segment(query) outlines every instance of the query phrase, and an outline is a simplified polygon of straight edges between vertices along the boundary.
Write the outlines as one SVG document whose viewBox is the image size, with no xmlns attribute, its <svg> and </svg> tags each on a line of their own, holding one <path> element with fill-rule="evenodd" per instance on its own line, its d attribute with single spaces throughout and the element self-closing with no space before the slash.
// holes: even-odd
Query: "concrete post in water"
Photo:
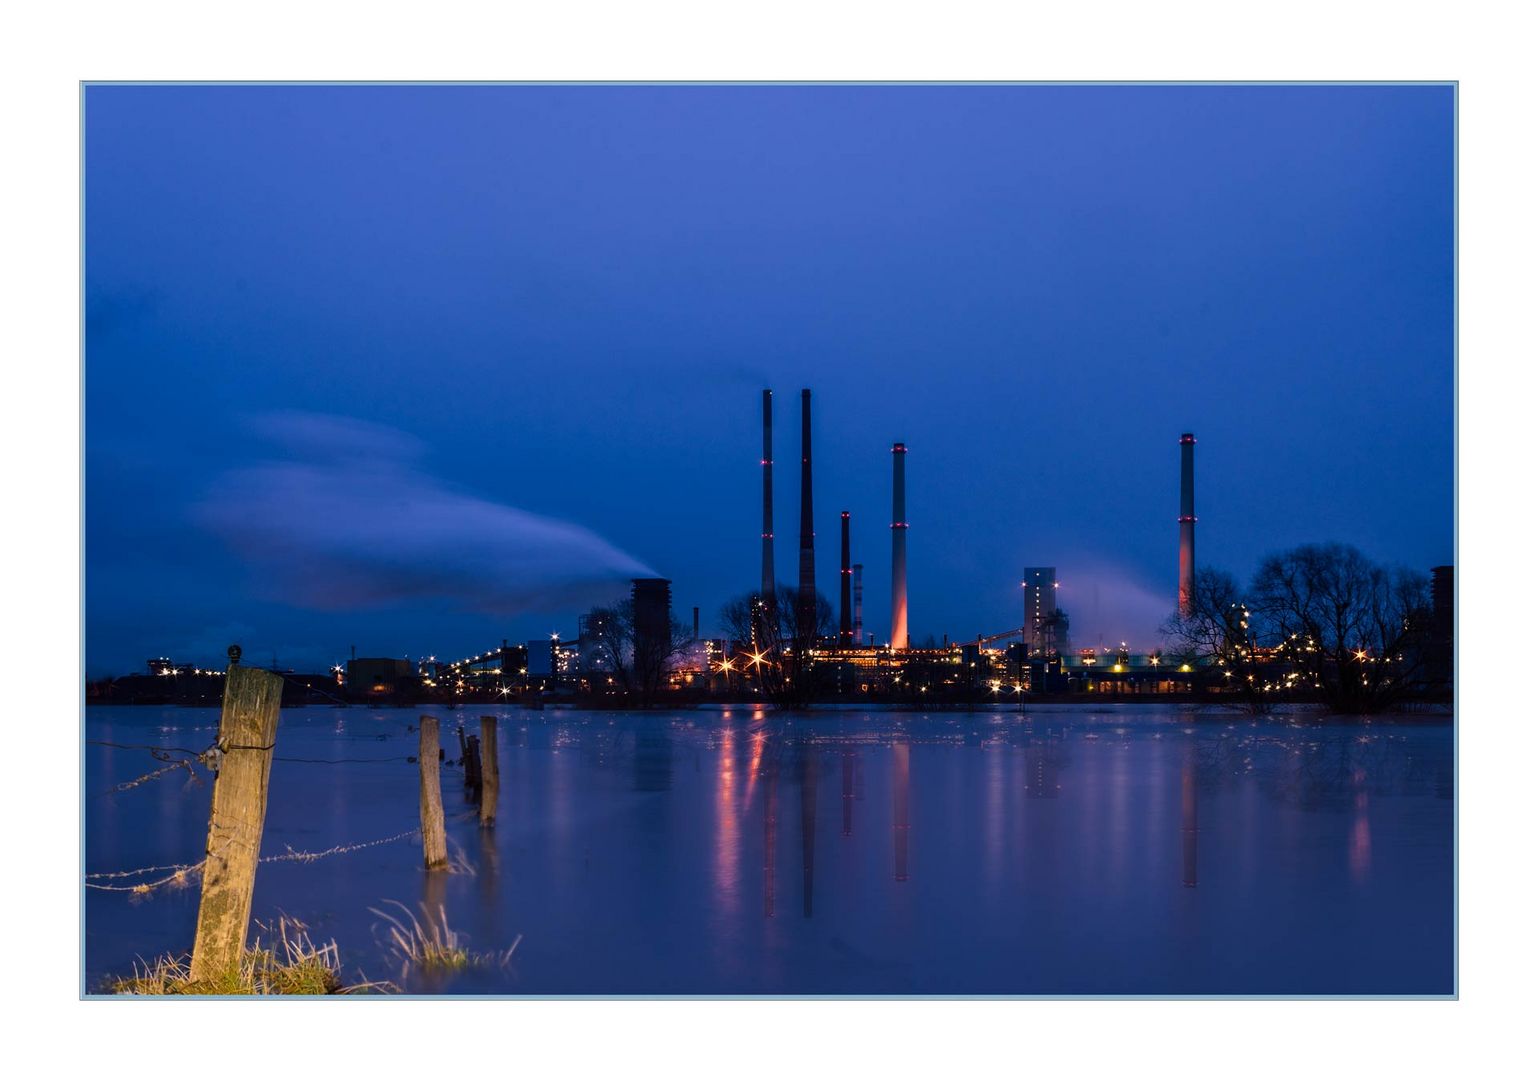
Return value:
<svg viewBox="0 0 1539 1080">
<path fill-rule="evenodd" d="M 194 982 L 214 981 L 238 970 L 246 938 L 267 805 L 269 777 L 281 701 L 282 675 L 239 665 L 240 647 L 231 645 L 217 746 L 222 753 L 214 786 L 190 976 Z"/>
<path fill-rule="evenodd" d="M 484 716 L 480 718 L 482 755 L 481 766 L 481 778 L 480 823 L 483 828 L 494 826 L 500 783 L 498 759 L 497 722 L 495 716 Z"/>
<path fill-rule="evenodd" d="M 447 866 L 447 851 L 440 779 L 440 758 L 439 723 L 436 717 L 424 715 L 419 718 L 419 800 L 425 869 L 434 870 Z"/>
</svg>

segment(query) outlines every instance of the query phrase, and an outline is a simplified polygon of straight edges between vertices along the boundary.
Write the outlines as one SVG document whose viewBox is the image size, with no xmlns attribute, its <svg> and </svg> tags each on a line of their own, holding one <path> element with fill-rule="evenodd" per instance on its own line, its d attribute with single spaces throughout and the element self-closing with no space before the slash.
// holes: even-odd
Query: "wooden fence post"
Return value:
<svg viewBox="0 0 1539 1080">
<path fill-rule="evenodd" d="M 482 782 L 482 775 L 480 745 L 479 737 L 475 735 L 470 735 L 466 737 L 467 747 L 465 762 L 465 783 L 467 788 L 480 789 Z"/>
<path fill-rule="evenodd" d="M 419 797 L 425 868 L 431 871 L 448 866 L 443 805 L 441 799 L 439 724 L 436 717 L 424 715 L 419 718 Z"/>
<path fill-rule="evenodd" d="M 498 761 L 497 719 L 493 716 L 484 716 L 480 718 L 481 738 L 481 774 L 482 782 L 480 808 L 480 825 L 484 828 L 493 826 L 495 822 L 500 780 Z"/>
<path fill-rule="evenodd" d="M 221 753 L 214 786 L 196 931 L 189 975 L 193 982 L 220 980 L 238 971 L 244 950 L 267 805 L 268 785 L 284 681 L 279 673 L 239 666 L 240 647 L 231 645 L 217 745 Z"/>
</svg>

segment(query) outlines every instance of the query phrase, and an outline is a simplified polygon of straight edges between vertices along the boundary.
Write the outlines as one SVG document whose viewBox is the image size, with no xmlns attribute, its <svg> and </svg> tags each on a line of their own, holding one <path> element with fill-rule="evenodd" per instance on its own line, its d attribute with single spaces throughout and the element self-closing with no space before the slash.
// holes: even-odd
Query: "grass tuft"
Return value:
<svg viewBox="0 0 1539 1080">
<path fill-rule="evenodd" d="M 406 905 L 393 900 L 383 902 L 401 910 L 400 917 L 374 907 L 369 910 L 389 924 L 386 933 L 390 946 L 401 962 L 403 975 L 413 967 L 432 973 L 445 973 L 463 970 L 472 966 L 506 967 L 521 940 L 521 934 L 506 951 L 479 954 L 470 950 L 464 937 L 450 927 L 443 906 L 439 905 L 435 913 L 425 904 L 419 905 L 421 919 Z"/>
<path fill-rule="evenodd" d="M 257 927 L 272 939 L 273 946 L 265 947 L 260 936 L 245 950 L 238 968 L 218 978 L 193 981 L 190 972 L 191 956 L 165 956 L 152 963 L 135 964 L 133 976 L 111 979 L 107 989 L 114 994 L 146 996 L 181 995 L 330 995 L 394 989 L 389 983 L 364 982 L 348 985 L 343 983 L 336 942 L 316 946 L 300 921 L 281 915 L 276 924 Z"/>
</svg>

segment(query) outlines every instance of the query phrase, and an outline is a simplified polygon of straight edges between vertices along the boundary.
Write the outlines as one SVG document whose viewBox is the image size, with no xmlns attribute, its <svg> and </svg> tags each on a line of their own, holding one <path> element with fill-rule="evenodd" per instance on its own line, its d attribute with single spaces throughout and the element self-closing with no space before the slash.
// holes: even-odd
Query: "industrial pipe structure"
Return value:
<svg viewBox="0 0 1539 1080">
<path fill-rule="evenodd" d="M 1179 528 L 1178 610 L 1182 617 L 1189 617 L 1192 613 L 1194 594 L 1195 557 L 1194 552 L 1196 517 L 1194 511 L 1194 454 L 1195 436 L 1189 432 L 1180 436 L 1181 456 L 1181 482 Z"/>
<path fill-rule="evenodd" d="M 906 533 L 908 526 L 905 517 L 905 470 L 906 446 L 899 441 L 892 446 L 893 465 L 892 577 L 891 648 L 895 650 L 907 650 L 909 637 L 906 568 Z"/>
<path fill-rule="evenodd" d="M 772 418 L 773 413 L 771 389 L 764 389 L 762 395 L 763 417 L 763 448 L 761 462 L 763 486 L 763 523 L 761 537 L 762 555 L 760 596 L 767 602 L 773 602 L 775 583 L 773 543 Z"/>
</svg>

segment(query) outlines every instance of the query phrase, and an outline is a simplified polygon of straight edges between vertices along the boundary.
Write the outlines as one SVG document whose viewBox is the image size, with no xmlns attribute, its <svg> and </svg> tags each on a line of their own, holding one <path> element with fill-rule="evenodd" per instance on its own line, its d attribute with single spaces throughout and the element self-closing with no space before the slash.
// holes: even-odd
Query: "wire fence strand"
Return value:
<svg viewBox="0 0 1539 1080">
<path fill-rule="evenodd" d="M 85 875 L 85 887 L 103 891 L 122 892 L 144 895 L 169 885 L 180 885 L 189 882 L 192 876 L 205 868 L 211 855 L 195 863 L 152 866 L 131 870 L 96 872 Z M 286 862 L 311 863 L 322 859 L 397 842 L 420 834 L 420 828 L 413 828 L 385 838 L 348 844 L 340 844 L 320 851 L 297 851 L 290 847 L 282 854 L 268 855 L 258 859 L 259 864 Z M 103 881 L 116 881 L 165 871 L 162 876 L 153 880 L 128 884 L 102 884 Z"/>
</svg>

